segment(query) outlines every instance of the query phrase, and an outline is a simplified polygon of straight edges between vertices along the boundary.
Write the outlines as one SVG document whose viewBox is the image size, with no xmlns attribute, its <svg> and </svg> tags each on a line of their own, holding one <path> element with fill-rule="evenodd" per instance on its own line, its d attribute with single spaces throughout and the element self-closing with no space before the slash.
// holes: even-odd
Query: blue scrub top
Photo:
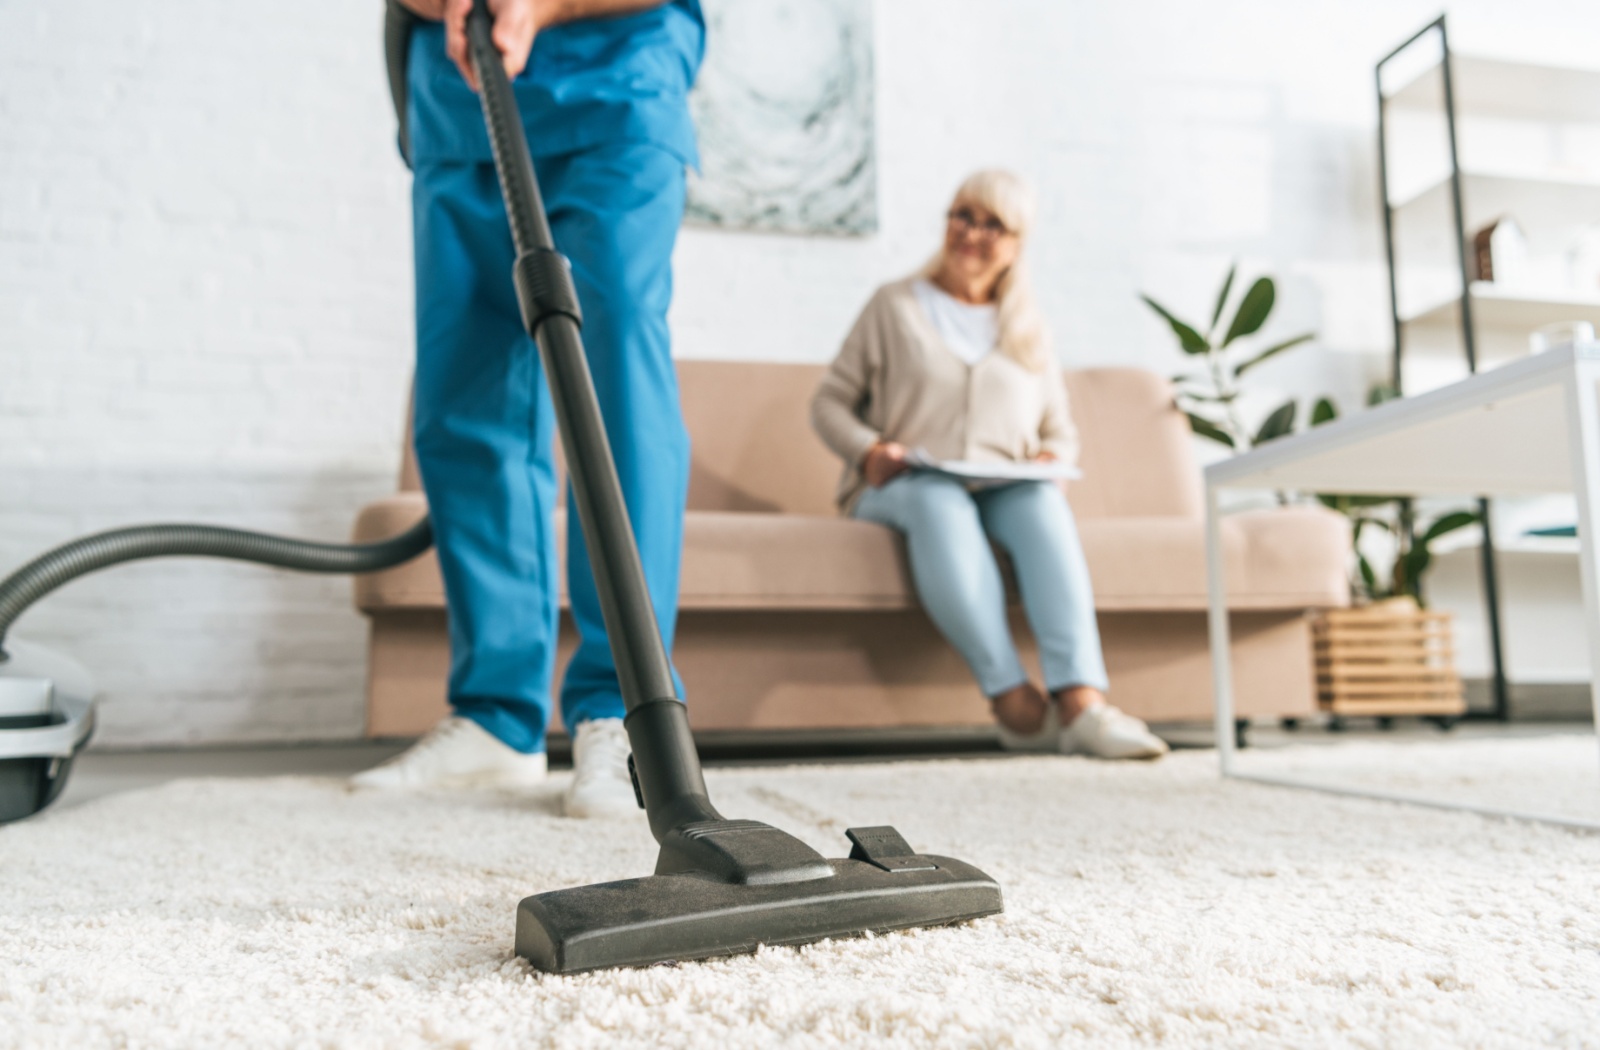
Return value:
<svg viewBox="0 0 1600 1050">
<path fill-rule="evenodd" d="M 662 6 L 628 16 L 579 20 L 538 33 L 526 69 L 512 82 L 534 157 L 564 154 L 616 142 L 646 142 L 663 147 L 693 168 L 699 163 L 687 98 L 704 54 L 705 27 L 699 0 L 674 0 Z M 478 99 L 445 53 L 443 25 L 425 22 L 415 30 L 410 46 L 408 119 L 413 164 L 434 161 L 492 161 L 493 157 Z"/>
</svg>

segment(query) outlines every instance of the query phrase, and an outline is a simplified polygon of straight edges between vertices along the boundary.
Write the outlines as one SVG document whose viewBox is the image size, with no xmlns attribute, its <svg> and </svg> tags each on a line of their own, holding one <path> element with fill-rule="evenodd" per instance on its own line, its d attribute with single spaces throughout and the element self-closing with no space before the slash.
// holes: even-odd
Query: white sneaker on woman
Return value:
<svg viewBox="0 0 1600 1050">
<path fill-rule="evenodd" d="M 358 788 L 417 789 L 440 787 L 527 787 L 542 781 L 546 775 L 547 761 L 544 752 L 525 754 L 502 742 L 470 719 L 452 716 L 444 720 L 409 749 L 371 769 L 352 776 L 349 782 Z"/>
<path fill-rule="evenodd" d="M 622 719 L 604 718 L 579 723 L 573 741 L 573 777 L 565 798 L 566 816 L 577 818 L 624 817 L 637 813 L 639 809 L 628 767 L 631 746 Z"/>
<path fill-rule="evenodd" d="M 1059 751 L 1067 755 L 1081 754 L 1108 759 L 1153 759 L 1168 753 L 1168 745 L 1152 733 L 1144 722 L 1102 702 L 1082 711 L 1059 734 Z"/>
</svg>

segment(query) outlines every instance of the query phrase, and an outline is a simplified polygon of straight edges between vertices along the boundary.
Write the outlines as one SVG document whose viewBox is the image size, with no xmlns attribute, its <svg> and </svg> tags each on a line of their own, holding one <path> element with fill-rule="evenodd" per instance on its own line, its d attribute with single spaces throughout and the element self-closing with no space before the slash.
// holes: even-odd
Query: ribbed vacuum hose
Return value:
<svg viewBox="0 0 1600 1050">
<path fill-rule="evenodd" d="M 81 576 L 125 562 L 158 557 L 210 557 L 238 560 L 298 571 L 327 574 L 364 574 L 392 567 L 424 553 L 433 543 L 430 520 L 425 518 L 402 534 L 374 543 L 355 545 L 312 542 L 224 527 L 178 524 L 137 526 L 107 531 L 78 539 L 43 554 L 0 581 L 0 662 L 5 662 L 4 642 L 8 629 L 24 611 L 47 594 Z"/>
</svg>

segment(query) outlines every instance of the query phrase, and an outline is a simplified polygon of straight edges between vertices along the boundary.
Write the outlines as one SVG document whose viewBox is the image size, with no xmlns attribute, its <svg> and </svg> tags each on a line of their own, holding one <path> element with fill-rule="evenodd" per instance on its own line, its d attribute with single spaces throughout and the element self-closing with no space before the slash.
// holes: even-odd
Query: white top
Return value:
<svg viewBox="0 0 1600 1050">
<path fill-rule="evenodd" d="M 953 353 L 971 366 L 993 351 L 998 339 L 997 307 L 991 304 L 974 305 L 960 301 L 924 278 L 913 281 L 913 290 L 920 305 L 941 338 Z"/>
</svg>

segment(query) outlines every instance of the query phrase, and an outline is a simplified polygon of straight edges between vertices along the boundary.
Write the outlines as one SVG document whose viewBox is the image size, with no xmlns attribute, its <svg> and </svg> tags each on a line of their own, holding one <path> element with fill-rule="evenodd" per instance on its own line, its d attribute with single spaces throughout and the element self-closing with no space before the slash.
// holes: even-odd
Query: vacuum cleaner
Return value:
<svg viewBox="0 0 1600 1050">
<path fill-rule="evenodd" d="M 55 801 L 65 786 L 74 758 L 90 739 L 94 726 L 94 686 L 91 676 L 76 662 L 42 647 L 7 637 L 11 626 L 25 610 L 52 591 L 83 575 L 130 561 L 170 556 L 211 557 L 246 561 L 280 568 L 327 574 L 361 574 L 395 566 L 424 553 L 432 544 L 431 524 L 426 517 L 405 532 L 377 543 L 358 545 L 318 543 L 222 527 L 185 524 L 161 524 L 121 528 L 78 539 L 39 556 L 0 581 L 0 824 L 31 816 Z"/>
<path fill-rule="evenodd" d="M 481 85 L 480 96 L 516 251 L 512 275 L 525 329 L 537 345 L 551 391 L 579 515 L 625 702 L 633 788 L 660 848 L 653 875 L 533 894 L 517 908 L 514 950 L 541 971 L 563 973 L 746 953 L 765 945 L 795 945 L 837 937 L 962 922 L 1002 911 L 1002 893 L 996 881 L 962 860 L 918 853 L 890 826 L 851 828 L 849 857 L 829 860 L 798 838 L 763 822 L 723 818 L 710 801 L 682 699 L 676 696 L 581 342 L 581 312 L 567 261 L 553 246 L 515 99 L 491 36 L 485 0 L 477 0 L 468 22 L 469 44 Z M 32 798 L 35 810 L 59 793 L 72 757 L 87 737 L 93 719 L 85 684 L 4 636 L 15 616 L 44 593 L 87 572 L 137 558 L 171 555 L 217 556 L 315 572 L 366 572 L 400 563 L 428 549 L 432 535 L 425 521 L 397 538 L 364 547 L 312 544 L 232 530 L 186 526 L 148 526 L 92 536 L 45 554 L 0 584 L 0 717 L 33 721 L 0 730 L 30 742 L 0 752 L 0 761 L 42 764 L 49 776 Z"/>
</svg>

